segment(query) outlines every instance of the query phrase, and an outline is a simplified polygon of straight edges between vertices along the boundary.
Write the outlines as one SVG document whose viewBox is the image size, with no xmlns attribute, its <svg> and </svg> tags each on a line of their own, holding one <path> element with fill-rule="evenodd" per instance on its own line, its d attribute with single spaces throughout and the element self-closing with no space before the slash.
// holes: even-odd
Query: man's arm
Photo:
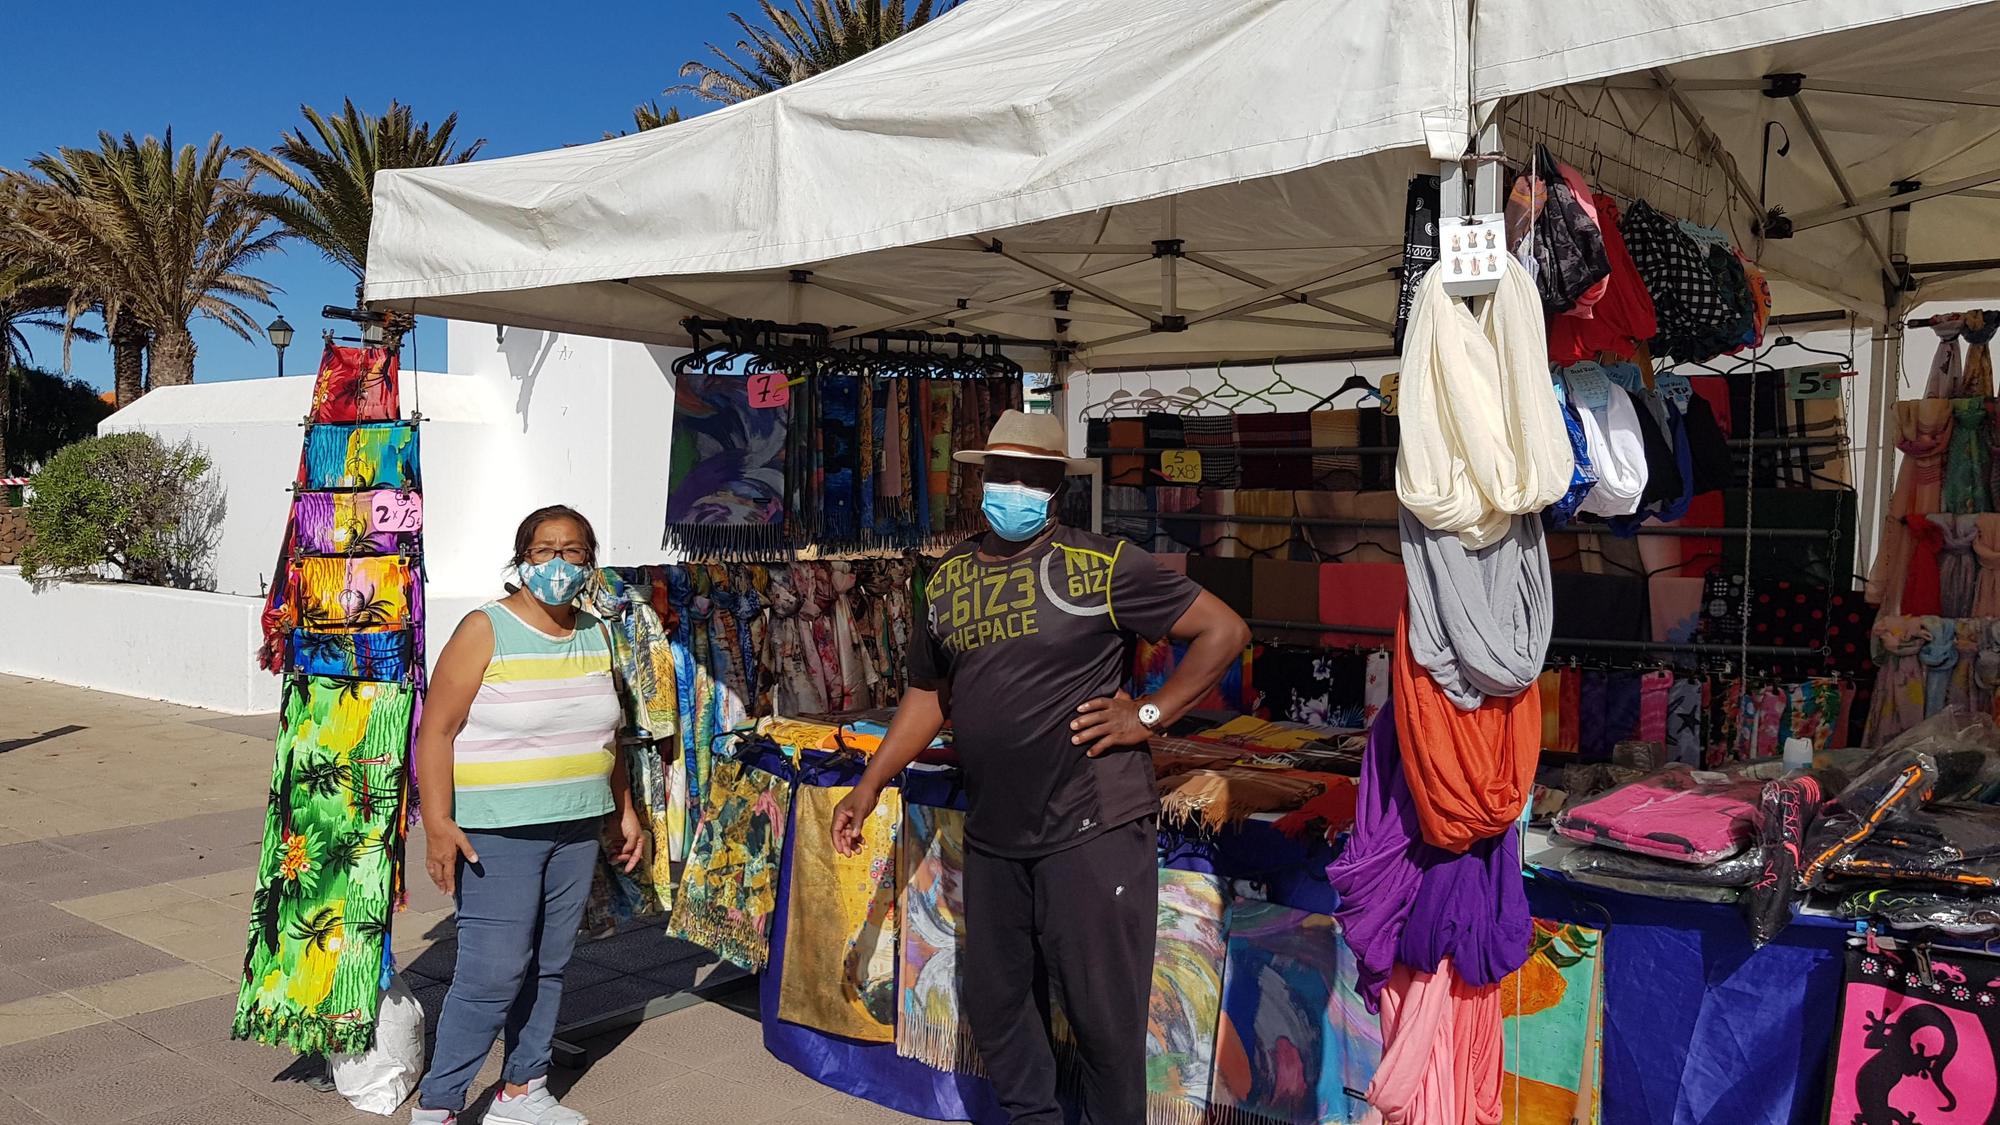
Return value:
<svg viewBox="0 0 2000 1125">
<path fill-rule="evenodd" d="M 1171 724 L 1216 686 L 1230 665 L 1241 658 L 1251 633 L 1241 617 L 1213 594 L 1204 590 L 1176 621 L 1168 636 L 1189 642 L 1188 649 L 1167 681 L 1149 700 L 1162 710 L 1161 725 Z M 1072 743 L 1086 747 L 1093 758 L 1115 748 L 1143 745 L 1152 732 L 1138 720 L 1138 703 L 1121 695 L 1085 701 L 1072 723 Z"/>
<path fill-rule="evenodd" d="M 831 826 L 834 845 L 842 855 L 852 855 L 859 851 L 861 841 L 861 825 L 879 802 L 881 792 L 892 779 L 915 760 L 943 728 L 944 718 L 938 692 L 910 686 L 902 696 L 881 746 L 875 753 L 851 793 L 836 806 Z"/>
</svg>

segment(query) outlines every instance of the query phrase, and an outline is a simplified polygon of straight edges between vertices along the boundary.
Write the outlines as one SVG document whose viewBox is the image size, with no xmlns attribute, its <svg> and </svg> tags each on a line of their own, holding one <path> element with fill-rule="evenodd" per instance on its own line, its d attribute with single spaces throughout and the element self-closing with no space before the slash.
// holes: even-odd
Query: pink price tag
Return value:
<svg viewBox="0 0 2000 1125">
<path fill-rule="evenodd" d="M 416 531 L 422 528 L 422 497 L 419 493 L 388 490 L 378 490 L 371 497 L 374 530 L 380 531 Z"/>
<path fill-rule="evenodd" d="M 786 373 L 764 372 L 749 376 L 748 391 L 748 404 L 754 408 L 777 408 L 789 405 L 791 381 Z"/>
</svg>

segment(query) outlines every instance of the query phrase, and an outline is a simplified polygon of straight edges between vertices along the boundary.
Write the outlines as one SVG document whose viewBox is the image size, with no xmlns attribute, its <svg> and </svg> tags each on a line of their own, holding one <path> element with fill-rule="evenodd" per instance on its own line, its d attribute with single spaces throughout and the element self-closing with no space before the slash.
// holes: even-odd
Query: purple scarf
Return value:
<svg viewBox="0 0 2000 1125">
<path fill-rule="evenodd" d="M 1459 855 L 1423 843 L 1411 794 L 1402 772 L 1392 705 L 1385 704 L 1371 727 L 1362 766 L 1355 825 L 1342 852 L 1327 869 L 1329 882 L 1341 897 L 1335 914 L 1359 968 L 1359 993 L 1371 1011 L 1376 1010 L 1381 991 L 1397 961 L 1419 971 L 1435 972 L 1444 956 L 1453 957 L 1455 970 L 1470 986 L 1479 987 L 1501 981 L 1526 961 L 1532 923 L 1520 869 L 1518 826 Z"/>
</svg>

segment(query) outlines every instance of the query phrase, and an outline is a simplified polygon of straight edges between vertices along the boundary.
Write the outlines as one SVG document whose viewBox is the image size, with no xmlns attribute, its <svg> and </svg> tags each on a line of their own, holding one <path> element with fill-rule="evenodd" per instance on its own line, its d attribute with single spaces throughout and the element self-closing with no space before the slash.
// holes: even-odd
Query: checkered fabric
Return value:
<svg viewBox="0 0 2000 1125">
<path fill-rule="evenodd" d="M 1652 350 L 1679 359 L 1696 357 L 1688 352 L 1697 340 L 1713 337 L 1720 327 L 1736 322 L 1740 311 L 1721 287 L 1707 255 L 1676 223 L 1641 201 L 1635 201 L 1623 217 L 1620 229 L 1635 264 L 1657 309 L 1659 328 Z"/>
</svg>

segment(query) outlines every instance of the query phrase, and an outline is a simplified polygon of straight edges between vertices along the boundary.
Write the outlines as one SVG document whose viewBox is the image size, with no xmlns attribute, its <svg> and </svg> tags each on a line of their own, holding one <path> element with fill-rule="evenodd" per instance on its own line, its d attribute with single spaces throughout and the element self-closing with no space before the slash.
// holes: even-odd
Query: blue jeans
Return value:
<svg viewBox="0 0 2000 1125">
<path fill-rule="evenodd" d="M 602 820 L 596 818 L 466 833 L 480 863 L 459 862 L 456 899 L 458 952 L 453 980 L 440 1016 L 431 1066 L 419 1089 L 420 1107 L 458 1112 L 495 1039 L 504 1031 L 506 1050 L 502 1081 L 522 1084 L 547 1074 L 566 967 L 571 957 L 592 883 Z"/>
</svg>

